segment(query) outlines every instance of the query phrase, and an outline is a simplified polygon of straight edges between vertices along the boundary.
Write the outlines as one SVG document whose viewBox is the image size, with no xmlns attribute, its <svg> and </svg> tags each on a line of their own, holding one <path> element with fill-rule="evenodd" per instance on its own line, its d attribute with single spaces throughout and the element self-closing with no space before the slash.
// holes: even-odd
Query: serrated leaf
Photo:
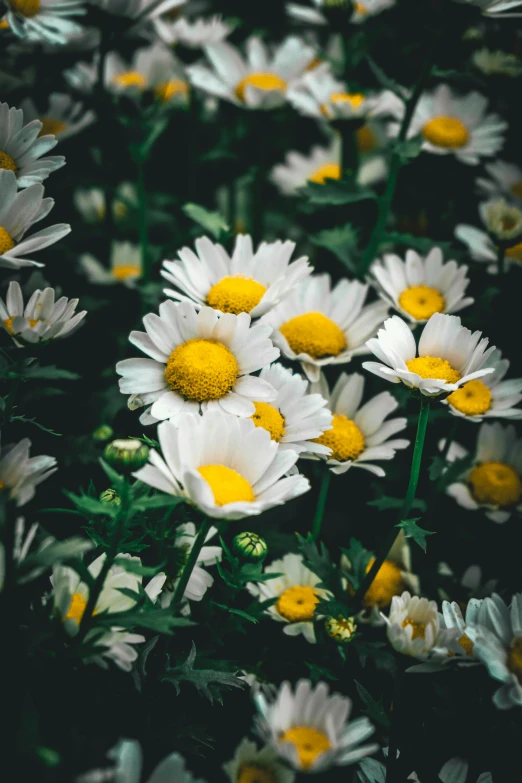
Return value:
<svg viewBox="0 0 522 783">
<path fill-rule="evenodd" d="M 211 686 L 215 686 L 219 689 L 232 687 L 241 688 L 246 687 L 246 683 L 235 675 L 217 670 L 209 669 L 194 669 L 194 665 L 196 658 L 196 645 L 192 642 L 191 650 L 185 662 L 175 667 L 168 669 L 162 680 L 172 683 L 179 695 L 180 689 L 180 683 L 184 681 L 192 684 L 204 696 L 209 700 L 212 705 L 214 699 L 214 695 L 211 690 Z"/>
<path fill-rule="evenodd" d="M 344 205 L 370 199 L 376 200 L 377 196 L 371 189 L 359 186 L 354 179 L 350 179 L 336 180 L 327 178 L 323 184 L 308 182 L 306 186 L 299 191 L 301 195 L 307 198 L 309 203 L 319 205 Z"/>
<path fill-rule="evenodd" d="M 359 696 L 364 706 L 363 707 L 362 711 L 376 723 L 385 729 L 389 729 L 390 725 L 390 720 L 384 709 L 382 701 L 382 696 L 377 700 L 374 699 L 366 688 L 362 684 L 355 680 L 354 681 Z"/>
<path fill-rule="evenodd" d="M 217 212 L 212 212 L 197 204 L 192 203 L 188 203 L 182 206 L 183 213 L 192 220 L 197 223 L 208 232 L 212 234 L 215 239 L 220 239 L 223 234 L 229 234 L 230 228 L 222 216 Z"/>
<path fill-rule="evenodd" d="M 195 625 L 195 623 L 185 618 L 181 618 L 174 615 L 171 607 L 165 608 L 158 608 L 139 610 L 132 610 L 128 612 L 110 613 L 101 613 L 94 616 L 93 621 L 94 625 L 108 625 L 116 627 L 122 627 L 131 629 L 140 628 L 151 630 L 156 633 L 171 635 L 175 628 L 189 627 Z"/>
<path fill-rule="evenodd" d="M 426 541 L 426 537 L 430 535 L 434 535 L 436 531 L 429 531 L 424 529 L 417 525 L 417 522 L 421 517 L 404 520 L 398 523 L 396 527 L 404 530 L 405 538 L 411 538 L 426 552 L 427 545 Z"/>
<path fill-rule="evenodd" d="M 77 495 L 71 492 L 64 490 L 64 494 L 67 496 L 80 512 L 90 517 L 93 516 L 106 515 L 114 519 L 119 512 L 120 507 L 110 503 L 103 502 L 87 495 Z"/>
<path fill-rule="evenodd" d="M 116 558 L 115 565 L 119 566 L 126 571 L 140 576 L 151 577 L 155 576 L 162 570 L 165 565 L 166 561 L 163 562 L 156 566 L 146 566 L 131 559 L 126 557 L 119 558 Z"/>
<path fill-rule="evenodd" d="M 337 570 L 335 565 L 332 562 L 328 551 L 323 542 L 318 545 L 310 533 L 305 538 L 298 534 L 296 534 L 300 551 L 306 566 L 318 576 L 325 585 L 331 582 Z"/>
<path fill-rule="evenodd" d="M 63 435 L 57 432 L 52 429 L 47 427 L 39 422 L 34 418 L 28 418 L 22 415 L 11 416 L 10 419 L 11 422 L 18 421 L 26 424 L 30 424 L 45 432 L 54 436 L 60 437 Z"/>
<path fill-rule="evenodd" d="M 403 163 L 406 163 L 419 156 L 422 150 L 423 139 L 421 135 L 408 139 L 399 141 L 394 145 L 393 150 L 400 158 Z"/>
<path fill-rule="evenodd" d="M 344 574 L 354 589 L 357 590 L 366 574 L 366 569 L 370 560 L 373 556 L 373 553 L 366 549 L 358 539 L 351 537 L 348 549 L 341 548 L 341 552 L 346 556 L 350 564 L 350 571 L 342 570 Z"/>
<path fill-rule="evenodd" d="M 357 247 L 357 234 L 350 223 L 344 225 L 330 229 L 326 229 L 316 234 L 309 237 L 312 243 L 320 247 L 325 248 L 335 255 L 352 273 L 355 269 L 355 264 L 353 254 Z"/>
<path fill-rule="evenodd" d="M 141 497 L 133 501 L 132 508 L 134 512 L 139 511 L 143 511 L 155 509 L 172 508 L 182 503 L 186 502 L 186 498 L 161 493 L 163 494 Z"/>
</svg>

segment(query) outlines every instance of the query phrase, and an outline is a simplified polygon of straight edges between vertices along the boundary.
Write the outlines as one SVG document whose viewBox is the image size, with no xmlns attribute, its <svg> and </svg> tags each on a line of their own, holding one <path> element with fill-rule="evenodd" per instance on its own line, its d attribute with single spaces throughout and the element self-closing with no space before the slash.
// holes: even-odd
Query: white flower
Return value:
<svg viewBox="0 0 522 783">
<path fill-rule="evenodd" d="M 289 297 L 261 319 L 261 323 L 272 326 L 274 330 L 272 338 L 285 357 L 301 362 L 304 371 L 310 381 L 317 381 L 322 367 L 331 364 L 347 364 L 354 356 L 367 353 L 366 342 L 386 317 L 388 305 L 381 301 L 363 307 L 369 286 L 356 281 L 340 280 L 332 289 L 330 275 L 324 274 L 306 278 Z"/>
<path fill-rule="evenodd" d="M 392 646 L 400 653 L 422 659 L 440 658 L 447 659 L 448 655 L 448 649 L 452 644 L 458 633 L 455 629 L 442 629 L 436 602 L 415 596 L 411 596 L 406 590 L 402 595 L 393 597 L 388 618 L 382 615 L 387 625 L 387 636 Z"/>
<path fill-rule="evenodd" d="M 515 242 L 522 238 L 522 211 L 517 205 L 509 204 L 505 199 L 495 199 L 483 203 L 479 205 L 479 210 L 483 223 L 490 234 L 498 241 L 507 244 L 511 244 L 511 248 L 517 252 Z"/>
<path fill-rule="evenodd" d="M 11 281 L 8 290 L 5 304 L 0 297 L 0 319 L 5 329 L 13 338 L 16 344 L 45 342 L 67 336 L 76 328 L 88 312 L 84 311 L 74 314 L 79 300 L 62 297 L 55 302 L 55 290 L 49 287 L 43 290 L 35 289 L 24 308 L 24 301 L 21 286 L 15 281 Z"/>
<path fill-rule="evenodd" d="M 169 48 L 160 42 L 156 42 L 149 47 L 138 50 L 134 55 L 129 65 L 117 53 L 111 52 L 107 58 L 104 79 L 108 90 L 119 94 L 140 95 L 145 91 L 151 91 L 157 101 L 166 104 L 186 105 L 189 95 L 189 84 L 187 80 L 184 67 Z"/>
<path fill-rule="evenodd" d="M 97 5 L 105 11 L 113 15 L 124 17 L 130 19 L 137 19 L 139 16 L 143 23 L 162 15 L 173 11 L 186 3 L 188 0 L 166 0 L 158 4 L 157 0 L 93 0 L 93 4 Z"/>
<path fill-rule="evenodd" d="M 209 566 L 221 561 L 222 551 L 221 546 L 203 546 L 188 581 L 183 597 L 188 601 L 201 601 L 207 591 L 213 584 L 214 578 L 205 570 L 204 566 Z M 196 536 L 196 529 L 193 522 L 182 523 L 177 529 L 174 544 L 176 552 L 177 572 L 173 580 L 168 579 L 160 598 L 161 606 L 169 606 L 171 602 L 182 571 L 194 544 Z M 217 528 L 211 527 L 206 537 L 205 542 L 213 538 L 217 532 Z M 187 613 L 187 609 L 182 608 L 182 613 Z"/>
<path fill-rule="evenodd" d="M 159 37 L 168 45 L 179 43 L 191 48 L 200 48 L 223 41 L 232 31 L 232 26 L 222 21 L 221 16 L 215 15 L 207 19 L 198 18 L 191 22 L 183 17 L 173 22 L 164 17 L 154 20 L 154 26 Z"/>
<path fill-rule="evenodd" d="M 472 62 L 476 68 L 486 75 L 503 75 L 512 77 L 516 77 L 522 75 L 522 64 L 519 58 L 512 54 L 500 50 L 492 51 L 486 48 L 475 51 L 472 57 Z"/>
<path fill-rule="evenodd" d="M 443 783 L 466 783 L 469 767 L 468 762 L 461 758 L 455 757 L 446 762 L 441 769 L 437 778 Z M 360 763 L 357 773 L 357 783 L 385 783 L 386 777 L 386 767 L 382 762 L 373 759 L 363 759 Z M 485 772 L 478 776 L 476 783 L 493 783 L 493 779 L 490 772 Z M 414 783 L 421 783 L 420 779 L 414 771 L 405 779 Z M 387 753 L 387 749 L 384 749 L 383 753 Z"/>
<path fill-rule="evenodd" d="M 106 213 L 106 205 L 105 192 L 100 188 L 79 188 L 74 191 L 73 198 L 75 206 L 82 216 L 85 222 L 90 224 L 99 223 L 105 219 Z M 112 204 L 112 212 L 115 222 L 121 221 L 127 217 L 130 210 L 137 207 L 137 199 L 136 186 L 130 182 L 123 182 L 117 188 Z M 116 247 L 121 247 L 129 243 L 114 242 L 113 253 Z"/>
<path fill-rule="evenodd" d="M 17 37 L 32 42 L 46 42 L 54 44 L 64 44 L 71 34 L 81 32 L 82 27 L 68 17 L 82 15 L 87 13 L 82 0 L 5 0 L 7 7 L 7 13 L 6 18 L 10 28 Z"/>
<path fill-rule="evenodd" d="M 522 169 L 515 164 L 500 160 L 496 160 L 483 166 L 489 178 L 477 178 L 476 183 L 479 189 L 488 196 L 503 196 L 509 199 L 515 199 L 520 202 L 522 201 Z"/>
<path fill-rule="evenodd" d="M 95 121 L 95 115 L 93 111 L 84 109 L 83 103 L 74 100 L 70 95 L 59 93 L 52 93 L 49 97 L 47 108 L 44 112 L 40 113 L 37 109 L 32 99 L 28 98 L 21 102 L 21 106 L 26 117 L 32 120 L 37 119 L 42 123 L 41 135 L 53 134 L 58 141 L 77 134 Z"/>
<path fill-rule="evenodd" d="M 302 634 L 309 643 L 316 643 L 314 624 L 316 617 L 315 611 L 320 598 L 332 597 L 327 591 L 319 587 L 321 579 L 304 565 L 301 555 L 291 553 L 286 555 L 280 560 L 276 560 L 264 568 L 263 574 L 282 574 L 267 581 L 247 584 L 248 591 L 261 602 L 277 597 L 277 602 L 265 610 L 265 614 L 271 616 L 274 620 L 285 624 L 283 631 L 286 635 L 295 636 Z"/>
<path fill-rule="evenodd" d="M 82 254 L 78 260 L 89 282 L 98 285 L 122 284 L 127 287 L 133 288 L 142 275 L 142 259 L 140 247 L 129 242 L 122 242 L 114 241 L 111 247 L 110 268 L 106 267 L 90 254 Z"/>
<path fill-rule="evenodd" d="M 44 197 L 44 187 L 40 184 L 34 184 L 19 192 L 14 172 L 0 170 L 0 267 L 14 269 L 27 266 L 44 266 L 24 256 L 50 246 L 69 233 L 71 229 L 68 224 L 58 224 L 46 228 L 24 239 L 27 230 L 48 215 L 54 204 L 54 199 Z"/>
<path fill-rule="evenodd" d="M 247 780 L 271 783 L 294 783 L 295 775 L 281 760 L 278 754 L 268 745 L 259 750 L 256 744 L 245 737 L 236 748 L 233 759 L 223 765 L 223 769 L 231 783 L 239 783 L 243 780 Z"/>
<path fill-rule="evenodd" d="M 484 15 L 496 17 L 501 14 L 500 18 L 518 17 L 522 14 L 516 13 L 503 14 L 502 12 L 518 7 L 522 4 L 522 0 L 456 0 L 456 2 L 465 3 L 473 5 L 480 9 Z"/>
<path fill-rule="evenodd" d="M 441 627 L 450 630 L 455 630 L 458 634 L 450 646 L 452 657 L 455 656 L 457 663 L 475 663 L 476 661 L 473 642 L 467 634 L 468 628 L 476 624 L 478 617 L 482 599 L 471 598 L 466 605 L 465 616 L 462 611 L 457 602 L 442 601 L 442 608 Z"/>
<path fill-rule="evenodd" d="M 454 313 L 472 304 L 475 300 L 464 295 L 469 282 L 467 275 L 468 267 L 464 265 L 459 267 L 453 260 L 444 263 L 441 249 L 435 246 L 424 259 L 414 250 L 408 250 L 404 261 L 396 254 L 385 254 L 382 261 L 374 261 L 370 270 L 376 281 L 380 295 L 405 318 L 414 324 L 426 322 L 434 313 Z"/>
<path fill-rule="evenodd" d="M 164 293 L 177 300 L 195 302 L 198 307 L 209 305 L 219 311 L 238 315 L 242 312 L 249 313 L 252 318 L 261 317 L 291 293 L 295 286 L 312 272 L 306 256 L 290 262 L 296 244 L 290 241 L 262 242 L 255 251 L 250 235 L 238 235 L 231 257 L 221 245 L 213 243 L 205 236 L 195 241 L 196 253 L 186 247 L 179 251 L 179 260 L 163 262 L 162 276 L 182 292 L 165 289 Z"/>
<path fill-rule="evenodd" d="M 121 393 L 132 395 L 128 405 L 133 409 L 146 405 L 150 407 L 141 418 L 143 424 L 178 416 L 183 411 L 199 412 L 200 408 L 206 409 L 219 408 L 240 416 L 252 416 L 255 411 L 254 401 L 271 401 L 276 395 L 271 386 L 251 373 L 263 368 L 279 357 L 279 351 L 270 340 L 271 326 L 262 323 L 251 324 L 250 316 L 246 313 L 221 315 L 210 307 L 203 307 L 198 311 L 192 303 L 166 301 L 159 306 L 159 315 L 149 314 L 142 319 L 147 332 L 132 331 L 128 340 L 151 358 L 125 359 L 116 365 L 117 372 L 123 376 L 119 381 Z"/>
<path fill-rule="evenodd" d="M 315 50 L 298 37 L 287 37 L 275 50 L 273 54 L 268 51 L 264 43 L 258 37 L 251 37 L 246 43 L 246 60 L 235 47 L 225 41 L 205 46 L 205 52 L 214 69 L 197 64 L 186 69 L 193 85 L 210 94 L 238 105 L 254 109 L 272 109 L 284 104 L 286 91 L 295 79 L 301 76 L 315 56 Z"/>
<path fill-rule="evenodd" d="M 286 6 L 287 13 L 297 21 L 311 24 L 320 25 L 328 24 L 325 16 L 319 9 L 324 9 L 327 4 L 324 0 L 312 0 L 312 7 L 294 3 L 288 3 Z M 364 2 L 357 1 L 352 4 L 354 6 L 350 21 L 352 23 L 358 24 L 363 22 L 386 9 L 395 5 L 395 0 L 364 0 Z"/>
<path fill-rule="evenodd" d="M 34 497 L 37 485 L 44 481 L 57 470 L 55 458 L 47 455 L 42 455 L 35 457 L 29 457 L 31 442 L 27 437 L 15 444 L 11 444 L 3 448 L 0 458 L 0 492 L 6 492 L 9 499 L 15 502 L 18 507 L 23 506 Z"/>
<path fill-rule="evenodd" d="M 7 103 L 0 103 L 0 170 L 9 170 L 15 173 L 19 187 L 24 188 L 30 185 L 41 182 L 48 177 L 50 173 L 65 165 L 65 158 L 60 156 L 41 157 L 56 146 L 57 142 L 54 136 L 46 135 L 42 139 L 42 123 L 37 120 L 31 121 L 24 125 L 24 113 L 22 109 L 10 108 Z"/>
<path fill-rule="evenodd" d="M 373 464 L 373 460 L 389 460 L 394 458 L 396 450 L 408 447 L 410 441 L 403 439 L 388 440 L 390 437 L 403 430 L 407 425 L 407 420 L 403 418 L 385 420 L 387 416 L 398 408 L 398 403 L 390 393 L 384 392 L 377 395 L 361 406 L 364 390 L 365 378 L 357 373 L 350 375 L 342 372 L 331 393 L 326 378 L 322 373 L 317 384 L 312 384 L 312 390 L 320 393 L 329 400 L 329 407 L 333 414 L 332 428 L 328 430 L 318 439 L 319 443 L 330 448 L 332 453 L 323 457 L 334 474 L 343 474 L 351 467 L 363 468 L 380 477 L 384 476 L 385 472 L 380 466 Z"/>
<path fill-rule="evenodd" d="M 460 162 L 472 165 L 478 165 L 480 158 L 493 156 L 500 150 L 504 142 L 503 132 L 507 129 L 507 123 L 496 114 L 486 114 L 488 100 L 478 92 L 472 92 L 463 97 L 455 96 L 447 85 L 440 85 L 432 92 L 423 94 L 418 103 L 408 130 L 408 139 L 421 134 L 423 138 L 422 149 L 431 153 L 441 155 L 454 154 Z M 404 111 L 404 105 L 397 104 L 397 122 L 389 124 L 389 133 L 393 136 L 398 134 Z"/>
<path fill-rule="evenodd" d="M 487 363 L 495 347 L 486 348 L 488 343 L 487 337 L 481 340 L 481 333 L 477 331 L 473 333 L 461 325 L 461 319 L 457 316 L 434 313 L 425 325 L 419 340 L 418 355 L 415 340 L 408 324 L 396 315 L 387 319 L 375 338 L 367 341 L 367 346 L 383 364 L 376 362 L 364 362 L 363 368 L 393 383 L 403 382 L 408 388 L 418 388 L 423 395 L 432 396 L 454 391 L 460 386 L 475 378 L 482 377 L 494 370 Z"/>
<path fill-rule="evenodd" d="M 498 258 L 499 252 L 492 240 L 486 232 L 473 226 L 466 224 L 459 224 L 455 229 L 455 237 L 466 245 L 471 256 L 476 261 L 488 263 L 487 272 L 490 274 L 498 274 Z M 510 268 L 512 255 L 510 256 L 511 251 L 516 251 L 516 248 L 511 248 L 505 251 L 505 264 L 506 270 Z M 513 257 L 515 261 L 519 262 L 522 257 L 522 252 L 519 252 L 520 258 Z"/>
<path fill-rule="evenodd" d="M 295 769 L 302 772 L 319 772 L 335 766 L 352 764 L 372 753 L 379 747 L 375 744 L 360 745 L 374 733 L 374 727 L 366 716 L 347 722 L 353 705 L 351 700 L 337 693 L 330 694 L 327 683 L 319 682 L 314 688 L 309 680 L 302 679 L 297 684 L 294 693 L 289 682 L 283 682 L 274 701 L 269 700 L 262 692 L 256 695 L 256 704 L 259 714 L 256 720 L 257 733 L 288 763 Z"/>
<path fill-rule="evenodd" d="M 490 424 L 484 422 L 479 428 L 476 449 L 471 468 L 459 480 L 448 487 L 446 492 L 455 499 L 460 506 L 469 510 L 485 509 L 486 517 L 497 523 L 505 523 L 510 517 L 513 509 L 522 510 L 522 440 L 517 439 L 516 431 L 513 425 L 503 426 L 497 422 Z M 457 444 L 452 444 L 448 457 L 449 461 L 465 456 L 468 452 Z"/>
<path fill-rule="evenodd" d="M 163 422 L 158 427 L 158 437 L 165 459 L 152 449 L 149 457 L 150 463 L 135 474 L 136 478 L 164 492 L 185 497 L 207 515 L 214 518 L 237 519 L 259 514 L 302 494 L 310 489 L 308 479 L 298 474 L 285 477 L 295 464 L 299 455 L 293 450 L 279 450 L 277 444 L 264 429 L 254 426 L 252 421 L 218 411 L 211 411 L 203 415 L 185 414 L 174 422 Z"/>
</svg>

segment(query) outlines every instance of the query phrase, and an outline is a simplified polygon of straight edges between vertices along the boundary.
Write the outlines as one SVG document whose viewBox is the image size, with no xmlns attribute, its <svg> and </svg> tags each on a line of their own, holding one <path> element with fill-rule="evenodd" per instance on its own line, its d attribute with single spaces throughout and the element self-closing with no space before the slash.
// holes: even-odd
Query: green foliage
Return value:
<svg viewBox="0 0 522 783">
<path fill-rule="evenodd" d="M 187 682 L 194 686 L 200 694 L 208 699 L 212 705 L 215 699 L 222 704 L 222 690 L 232 688 L 246 688 L 246 683 L 234 674 L 213 669 L 195 669 L 194 665 L 196 661 L 196 647 L 193 641 L 191 650 L 186 660 L 178 666 L 167 668 L 163 680 L 172 684 L 179 695 L 181 689 L 180 686 L 182 682 Z"/>
<path fill-rule="evenodd" d="M 309 203 L 320 207 L 340 205 L 347 205 L 366 200 L 375 200 L 377 197 L 374 191 L 369 188 L 359 186 L 353 179 L 336 180 L 327 178 L 323 184 L 308 182 L 305 188 L 302 189 L 302 195 L 307 198 Z"/>
<path fill-rule="evenodd" d="M 426 540 L 427 536 L 434 535 L 436 531 L 429 531 L 424 529 L 417 525 L 420 518 L 414 518 L 401 521 L 396 526 L 404 531 L 405 536 L 414 540 L 425 553 L 428 546 Z"/>
<path fill-rule="evenodd" d="M 227 236 L 230 230 L 229 226 L 218 212 L 212 212 L 197 204 L 192 203 L 188 203 L 183 206 L 183 212 L 192 220 L 204 229 L 204 231 L 209 233 L 218 241 Z"/>
<path fill-rule="evenodd" d="M 314 235 L 310 236 L 310 240 L 317 246 L 325 248 L 335 255 L 351 273 L 355 271 L 355 258 L 357 254 L 357 233 L 350 223 L 330 229 L 326 229 Z"/>
<path fill-rule="evenodd" d="M 382 696 L 377 700 L 373 698 L 368 690 L 360 683 L 355 680 L 355 685 L 357 689 L 357 692 L 363 704 L 363 712 L 369 717 L 378 725 L 388 730 L 390 726 L 390 720 L 384 708 Z"/>
</svg>

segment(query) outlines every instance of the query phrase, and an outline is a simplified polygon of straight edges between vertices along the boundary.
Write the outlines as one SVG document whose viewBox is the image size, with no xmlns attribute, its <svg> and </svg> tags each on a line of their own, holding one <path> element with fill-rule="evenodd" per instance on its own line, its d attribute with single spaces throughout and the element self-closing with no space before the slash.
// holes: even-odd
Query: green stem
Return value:
<svg viewBox="0 0 522 783">
<path fill-rule="evenodd" d="M 321 531 L 323 518 L 325 509 L 331 477 L 331 470 L 325 466 L 322 474 L 321 481 L 315 514 L 313 520 L 312 535 L 315 540 L 319 539 Z"/>
<path fill-rule="evenodd" d="M 137 185 L 138 207 L 138 219 L 139 241 L 141 253 L 142 278 L 145 283 L 150 282 L 151 272 L 148 255 L 148 241 L 147 218 L 147 198 L 145 182 L 144 162 L 140 159 L 137 160 Z"/>
<path fill-rule="evenodd" d="M 172 605 L 181 604 L 190 577 L 195 566 L 213 521 L 209 517 L 205 517 L 193 545 L 175 590 Z"/>
<path fill-rule="evenodd" d="M 356 177 L 359 165 L 359 155 L 356 132 L 359 123 L 345 121 L 340 124 L 341 148 L 341 179 L 345 177 Z"/>
</svg>

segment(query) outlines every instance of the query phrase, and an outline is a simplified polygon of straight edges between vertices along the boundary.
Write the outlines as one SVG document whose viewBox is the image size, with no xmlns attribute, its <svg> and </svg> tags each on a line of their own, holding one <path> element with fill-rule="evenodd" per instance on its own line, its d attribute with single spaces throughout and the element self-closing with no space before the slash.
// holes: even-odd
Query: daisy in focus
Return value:
<svg viewBox="0 0 522 783">
<path fill-rule="evenodd" d="M 128 405 L 132 409 L 150 405 L 140 419 L 143 424 L 178 416 L 182 413 L 217 408 L 239 416 L 252 416 L 255 412 L 254 402 L 274 400 L 276 392 L 267 382 L 251 374 L 275 361 L 279 356 L 279 351 L 270 340 L 271 326 L 262 323 L 251 324 L 250 316 L 246 313 L 221 315 L 210 307 L 203 307 L 198 311 L 192 303 L 166 301 L 159 306 L 159 315 L 150 313 L 143 318 L 146 332 L 132 331 L 128 340 L 151 358 L 128 359 L 118 362 L 115 369 L 122 377 L 119 382 L 122 393 L 131 395 Z"/>
<path fill-rule="evenodd" d="M 118 94 L 123 94 L 139 97 L 146 91 L 150 91 L 158 102 L 165 104 L 186 105 L 188 101 L 190 87 L 182 64 L 168 47 L 158 42 L 148 47 L 137 50 L 130 63 L 126 63 L 117 53 L 111 52 L 107 58 L 105 73 L 105 81 L 107 89 Z"/>
<path fill-rule="evenodd" d="M 352 705 L 351 699 L 336 693 L 330 694 L 328 685 L 321 681 L 313 687 L 311 681 L 302 678 L 293 689 L 289 682 L 283 682 L 274 700 L 259 692 L 256 697 L 257 710 L 256 731 L 279 755 L 287 763 L 297 771 L 306 772 L 319 772 L 333 767 L 352 764 L 377 751 L 377 744 L 362 745 L 374 732 L 374 727 L 366 716 L 349 721 Z"/>
<path fill-rule="evenodd" d="M 21 105 L 25 116 L 31 120 L 38 119 L 42 125 L 39 136 L 50 134 L 54 135 L 59 141 L 75 135 L 90 125 L 95 121 L 95 115 L 93 111 L 85 109 L 82 103 L 75 100 L 69 95 L 62 93 L 52 93 L 49 97 L 48 105 L 44 112 L 39 112 L 33 101 L 29 98 L 24 100 Z"/>
<path fill-rule="evenodd" d="M 177 529 L 173 548 L 168 552 L 167 578 L 160 599 L 160 604 L 164 607 L 170 605 L 180 577 L 196 539 L 196 526 L 191 522 L 180 524 Z M 211 566 L 220 561 L 222 556 L 222 547 L 213 545 L 209 546 L 203 545 L 193 570 L 190 575 L 188 583 L 183 596 L 185 602 L 202 600 L 206 592 L 213 584 L 214 578 L 205 570 L 205 566 Z M 205 544 L 217 534 L 217 528 L 211 527 L 205 539 Z M 191 610 L 186 602 L 181 609 L 181 614 L 187 614 Z"/>
<path fill-rule="evenodd" d="M 477 178 L 476 183 L 478 188 L 485 194 L 489 196 L 502 197 L 522 203 L 522 169 L 515 164 L 500 160 L 496 160 L 483 166 L 488 177 Z"/>
<path fill-rule="evenodd" d="M 15 444 L 4 446 L 0 451 L 0 492 L 4 492 L 19 508 L 27 503 L 34 497 L 37 486 L 51 476 L 57 470 L 55 458 L 47 455 L 42 455 L 35 457 L 29 457 L 31 442 L 27 437 Z"/>
<path fill-rule="evenodd" d="M 296 290 L 273 310 L 261 319 L 261 323 L 271 326 L 274 330 L 271 337 L 286 358 L 301 362 L 302 367 L 309 380 L 314 382 L 319 379 L 321 367 L 331 364 L 347 364 L 354 356 L 367 353 L 366 342 L 375 332 L 386 316 L 389 306 L 381 301 L 364 306 L 369 286 L 356 281 L 340 280 L 333 288 L 329 274 L 311 276 L 302 282 Z"/>
<path fill-rule="evenodd" d="M 154 19 L 155 29 L 160 39 L 169 46 L 181 44 L 189 48 L 200 48 L 223 41 L 232 32 L 232 27 L 223 21 L 220 16 L 216 15 L 207 19 L 199 18 L 192 21 L 184 17 L 172 21 L 164 16 Z"/>
<path fill-rule="evenodd" d="M 478 620 L 482 600 L 472 598 L 468 601 L 464 614 L 457 602 L 442 601 L 442 617 L 441 622 L 442 626 L 449 630 L 454 630 L 458 632 L 458 636 L 452 646 L 452 657 L 456 657 L 458 663 L 469 663 L 476 662 L 474 651 L 474 645 L 467 633 L 468 628 L 476 624 Z"/>
<path fill-rule="evenodd" d="M 299 3 L 288 3 L 286 7 L 288 14 L 297 21 L 317 25 L 323 25 L 329 23 L 324 13 L 329 4 L 327 0 L 311 0 L 311 5 L 303 5 Z M 353 5 L 353 9 L 350 20 L 351 24 L 359 24 L 364 22 L 383 11 L 395 5 L 395 0 L 365 0 L 362 2 L 357 1 Z M 331 5 L 342 8 L 342 2 Z"/>
<path fill-rule="evenodd" d="M 83 15 L 87 13 L 82 0 L 4 0 L 7 8 L 6 20 L 11 30 L 18 38 L 33 42 L 46 42 L 54 45 L 66 43 L 68 36 L 76 33 L 80 33 L 82 29 L 80 25 L 72 21 L 69 17 Z"/>
<path fill-rule="evenodd" d="M 385 255 L 382 261 L 374 261 L 370 270 L 376 281 L 380 295 L 405 318 L 413 324 L 424 323 L 435 313 L 454 313 L 472 304 L 475 300 L 464 295 L 469 282 L 467 275 L 468 266 L 459 266 L 452 260 L 444 263 L 441 248 L 434 247 L 424 259 L 414 250 L 408 250 L 404 262 L 399 256 L 392 254 Z"/>
<path fill-rule="evenodd" d="M 137 282 L 142 277 L 142 257 L 140 247 L 129 242 L 122 242 L 114 241 L 111 246 L 110 263 L 110 268 L 106 267 L 90 254 L 82 254 L 79 259 L 79 263 L 90 283 L 97 285 L 105 285 L 122 284 L 129 288 L 134 288 Z"/>
<path fill-rule="evenodd" d="M 282 559 L 274 561 L 264 569 L 263 574 L 280 574 L 281 576 L 262 582 L 246 584 L 248 591 L 261 602 L 276 598 L 277 602 L 265 610 L 265 614 L 271 616 L 275 621 L 284 623 L 283 632 L 288 635 L 295 636 L 302 634 L 309 643 L 316 643 L 314 620 L 317 619 L 316 608 L 321 598 L 326 598 L 332 597 L 327 591 L 319 587 L 321 579 L 304 565 L 301 555 L 291 553 L 285 555 Z"/>
<path fill-rule="evenodd" d="M 441 628 L 440 618 L 436 602 L 415 596 L 411 596 L 406 590 L 402 595 L 393 597 L 388 617 L 383 616 L 387 626 L 387 634 L 389 642 L 399 653 L 421 659 L 447 659 L 449 651 L 457 637 L 458 630 Z"/>
<path fill-rule="evenodd" d="M 312 385 L 312 390 L 319 393 L 328 400 L 328 405 L 333 415 L 332 427 L 317 439 L 317 443 L 329 448 L 331 454 L 321 456 L 334 474 L 342 474 L 352 467 L 363 468 L 380 477 L 384 476 L 385 472 L 380 466 L 373 464 L 373 460 L 389 460 L 394 458 L 396 450 L 408 447 L 410 441 L 403 439 L 389 440 L 392 436 L 405 429 L 408 421 L 404 418 L 386 419 L 388 415 L 397 409 L 398 403 L 390 393 L 382 392 L 361 406 L 364 390 L 365 378 L 357 373 L 350 375 L 342 372 L 331 393 L 325 376 L 321 373 L 318 383 Z"/>
<path fill-rule="evenodd" d="M 269 433 L 254 425 L 252 421 L 213 410 L 202 415 L 185 414 L 175 422 L 163 422 L 157 427 L 163 458 L 156 451 L 151 450 L 148 464 L 135 474 L 136 478 L 166 493 L 184 497 L 209 517 L 235 520 L 259 514 L 268 509 L 283 504 L 307 491 L 310 487 L 308 480 L 299 474 L 287 475 L 299 458 L 295 451 L 278 449 L 277 443 L 271 439 Z"/>
<path fill-rule="evenodd" d="M 62 297 L 55 302 L 55 290 L 49 287 L 42 290 L 37 289 L 31 296 L 25 306 L 21 287 L 16 281 L 12 281 L 9 285 L 5 304 L 0 297 L 0 318 L 4 328 L 13 338 L 16 344 L 27 343 L 31 344 L 42 343 L 69 336 L 86 315 L 87 311 L 75 312 L 79 300 Z"/>
<path fill-rule="evenodd" d="M 177 300 L 193 302 L 200 307 L 207 305 L 220 312 L 233 314 L 248 313 L 253 319 L 264 315 L 290 294 L 297 284 L 312 272 L 306 256 L 290 261 L 296 244 L 290 241 L 262 242 L 255 250 L 250 235 L 237 235 L 232 257 L 228 254 L 224 247 L 203 237 L 195 241 L 196 254 L 189 248 L 183 248 L 178 252 L 179 260 L 163 262 L 162 276 L 183 293 L 170 289 L 163 290 L 165 294 Z"/>
<path fill-rule="evenodd" d="M 258 749 L 257 744 L 244 737 L 236 749 L 233 758 L 222 766 L 231 783 L 240 783 L 248 781 L 257 781 L 261 783 L 294 783 L 295 775 L 281 760 L 278 754 L 268 745 Z"/>
<path fill-rule="evenodd" d="M 397 316 L 387 319 L 375 338 L 368 340 L 367 347 L 382 362 L 366 362 L 362 364 L 365 369 L 393 383 L 404 383 L 409 389 L 418 389 L 423 395 L 434 396 L 455 391 L 462 385 L 474 379 L 482 377 L 495 370 L 487 363 L 495 347 L 487 348 L 488 340 L 477 331 L 473 333 L 461 325 L 460 317 L 435 313 L 428 321 L 422 332 L 417 350 L 415 339 L 408 324 Z"/>
</svg>

